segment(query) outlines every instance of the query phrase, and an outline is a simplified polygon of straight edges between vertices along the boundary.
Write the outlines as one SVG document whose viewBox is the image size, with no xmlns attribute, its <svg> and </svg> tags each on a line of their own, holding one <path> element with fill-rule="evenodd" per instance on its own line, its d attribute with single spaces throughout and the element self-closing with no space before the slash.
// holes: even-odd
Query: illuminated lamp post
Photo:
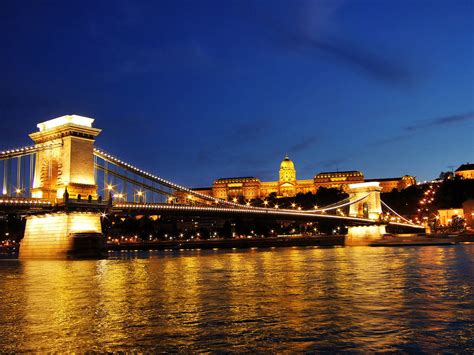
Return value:
<svg viewBox="0 0 474 355">
<path fill-rule="evenodd" d="M 113 199 L 112 198 L 113 186 L 109 184 L 106 188 L 108 192 L 107 195 L 108 195 L 106 199 L 109 200 Z"/>
</svg>

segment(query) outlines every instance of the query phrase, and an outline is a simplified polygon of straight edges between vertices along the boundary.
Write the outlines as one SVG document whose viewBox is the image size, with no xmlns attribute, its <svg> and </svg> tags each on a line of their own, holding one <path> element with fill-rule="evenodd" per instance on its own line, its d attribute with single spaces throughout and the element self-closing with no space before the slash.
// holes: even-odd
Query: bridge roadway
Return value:
<svg viewBox="0 0 474 355">
<path fill-rule="evenodd" d="M 116 213 L 137 213 L 150 214 L 154 213 L 162 215 L 196 216 L 243 217 L 251 217 L 275 219 L 280 220 L 302 220 L 309 221 L 328 220 L 338 222 L 342 222 L 348 226 L 353 226 L 376 225 L 381 222 L 365 218 L 332 215 L 323 213 L 317 213 L 305 211 L 297 211 L 285 209 L 277 209 L 250 207 L 232 208 L 227 207 L 205 206 L 174 205 L 166 204 L 142 203 L 127 203 L 117 203 L 113 205 L 112 211 Z M 392 221 L 386 224 L 401 227 L 409 227 L 424 230 L 423 226 L 413 224 L 397 222 Z"/>
<path fill-rule="evenodd" d="M 98 203 L 89 203 L 85 200 L 80 202 L 72 201 L 66 205 L 62 203 L 57 204 L 45 199 L 7 197 L 0 197 L 0 213 L 20 213 L 31 214 L 49 212 L 53 212 L 65 207 L 87 211 L 93 210 L 115 214 L 155 214 L 173 216 L 230 217 L 241 217 L 264 218 L 282 220 L 297 220 L 312 221 L 325 220 L 337 222 L 341 222 L 348 226 L 353 226 L 376 225 L 381 223 L 371 219 L 355 217 L 332 215 L 324 213 L 314 213 L 314 211 L 297 211 L 285 209 L 277 209 L 241 206 L 241 207 L 202 206 L 149 203 L 141 203 L 121 202 L 115 203 L 111 206 L 106 202 Z M 406 227 L 418 229 L 423 229 L 424 227 L 413 224 L 397 222 L 392 221 L 386 224 L 401 227 Z"/>
</svg>

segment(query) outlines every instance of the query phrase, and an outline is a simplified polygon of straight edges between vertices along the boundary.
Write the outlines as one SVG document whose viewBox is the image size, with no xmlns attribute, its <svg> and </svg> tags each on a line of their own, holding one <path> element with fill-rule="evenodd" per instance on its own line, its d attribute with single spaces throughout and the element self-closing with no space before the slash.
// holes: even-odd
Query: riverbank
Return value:
<svg viewBox="0 0 474 355">
<path fill-rule="evenodd" d="M 179 241 L 146 241 L 134 243 L 109 243 L 107 246 L 109 251 L 162 250 L 205 249 L 232 249 L 288 247 L 298 246 L 301 247 L 309 246 L 324 247 L 345 246 L 345 235 L 336 235 L 326 236 L 322 236 L 302 237 L 282 237 L 238 239 L 201 240 Z M 451 245 L 465 243 L 474 243 L 474 234 L 462 234 L 460 235 L 397 235 L 388 236 L 382 239 L 371 242 L 368 246 L 377 247 L 429 246 L 436 246 Z M 18 254 L 17 248 L 0 248 L 0 259 L 17 258 Z"/>
<path fill-rule="evenodd" d="M 275 237 L 269 238 L 235 239 L 205 240 L 177 241 L 164 241 L 129 243 L 108 244 L 108 250 L 115 251 L 146 250 L 168 250 L 191 249 L 212 249 L 253 248 L 257 247 L 261 248 L 303 246 L 319 246 L 323 247 L 342 246 L 346 245 L 344 235 L 332 236 L 294 237 Z M 462 243 L 474 243 L 474 234 L 464 234 L 460 235 L 405 235 L 399 236 L 395 235 L 371 242 L 367 245 L 374 247 L 433 246 L 452 245 Z"/>
<path fill-rule="evenodd" d="M 212 249 L 216 248 L 231 249 L 231 248 L 274 247 L 309 246 L 318 246 L 327 247 L 344 245 L 345 236 L 341 235 L 331 236 L 295 237 L 281 237 L 263 238 L 241 239 L 200 240 L 182 241 L 162 241 L 150 242 L 128 243 L 117 244 L 113 243 L 108 244 L 108 249 L 113 251 L 144 250 L 164 250 L 195 249 Z"/>
<path fill-rule="evenodd" d="M 425 246 L 448 245 L 452 245 L 462 243 L 474 243 L 474 234 L 461 234 L 459 235 L 424 235 L 402 236 L 391 236 L 387 238 L 375 241 L 369 244 L 369 246 L 378 247 L 388 247 L 411 246 Z"/>
</svg>

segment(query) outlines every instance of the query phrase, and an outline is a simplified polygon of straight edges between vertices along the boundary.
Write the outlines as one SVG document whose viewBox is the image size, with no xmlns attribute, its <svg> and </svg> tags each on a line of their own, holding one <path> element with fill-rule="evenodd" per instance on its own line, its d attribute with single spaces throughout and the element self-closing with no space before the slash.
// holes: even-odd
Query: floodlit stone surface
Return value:
<svg viewBox="0 0 474 355">
<path fill-rule="evenodd" d="M 368 245 L 370 242 L 381 239 L 386 232 L 386 225 L 374 225 L 372 226 L 356 226 L 348 228 L 348 232 L 345 243 L 347 245 Z"/>
<path fill-rule="evenodd" d="M 93 233 L 101 233 L 100 215 L 95 213 L 82 213 L 78 212 L 38 215 L 28 216 L 25 231 L 25 235 L 20 246 L 19 257 L 23 259 L 30 258 L 59 258 L 63 259 L 67 257 L 69 252 L 73 251 L 73 241 L 72 234 L 88 232 Z"/>
<path fill-rule="evenodd" d="M 86 199 L 90 194 L 94 200 L 97 196 L 94 175 L 93 145 L 96 137 L 102 130 L 92 127 L 93 119 L 74 115 L 61 117 L 38 124 L 39 131 L 29 135 L 36 144 L 46 144 L 46 148 L 39 150 L 36 154 L 36 160 L 32 196 L 38 198 L 46 198 L 50 199 L 61 198 L 67 186 L 70 198 L 76 198 L 79 194 Z"/>
</svg>

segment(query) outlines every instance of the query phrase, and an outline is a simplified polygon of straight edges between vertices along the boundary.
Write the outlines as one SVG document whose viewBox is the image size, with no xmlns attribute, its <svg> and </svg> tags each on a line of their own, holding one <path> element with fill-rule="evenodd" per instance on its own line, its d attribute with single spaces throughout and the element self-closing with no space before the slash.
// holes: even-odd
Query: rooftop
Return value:
<svg viewBox="0 0 474 355">
<path fill-rule="evenodd" d="M 236 177 L 220 178 L 215 181 L 217 182 L 221 182 L 238 181 L 260 181 L 259 179 L 255 177 L 248 176 L 246 177 Z"/>
<path fill-rule="evenodd" d="M 466 163 L 467 164 L 462 164 L 459 168 L 454 171 L 458 172 L 456 171 L 461 171 L 474 170 L 474 164 Z"/>
<path fill-rule="evenodd" d="M 323 175 L 342 176 L 351 175 L 351 176 L 355 175 L 359 175 L 361 176 L 363 175 L 362 172 L 358 171 L 337 171 L 335 172 L 321 172 L 316 175 L 316 177 L 323 176 Z"/>
<path fill-rule="evenodd" d="M 94 121 L 94 119 L 82 116 L 76 115 L 67 115 L 59 117 L 37 124 L 37 126 L 40 132 L 50 129 L 68 124 L 73 124 L 77 125 L 91 128 Z"/>
</svg>

